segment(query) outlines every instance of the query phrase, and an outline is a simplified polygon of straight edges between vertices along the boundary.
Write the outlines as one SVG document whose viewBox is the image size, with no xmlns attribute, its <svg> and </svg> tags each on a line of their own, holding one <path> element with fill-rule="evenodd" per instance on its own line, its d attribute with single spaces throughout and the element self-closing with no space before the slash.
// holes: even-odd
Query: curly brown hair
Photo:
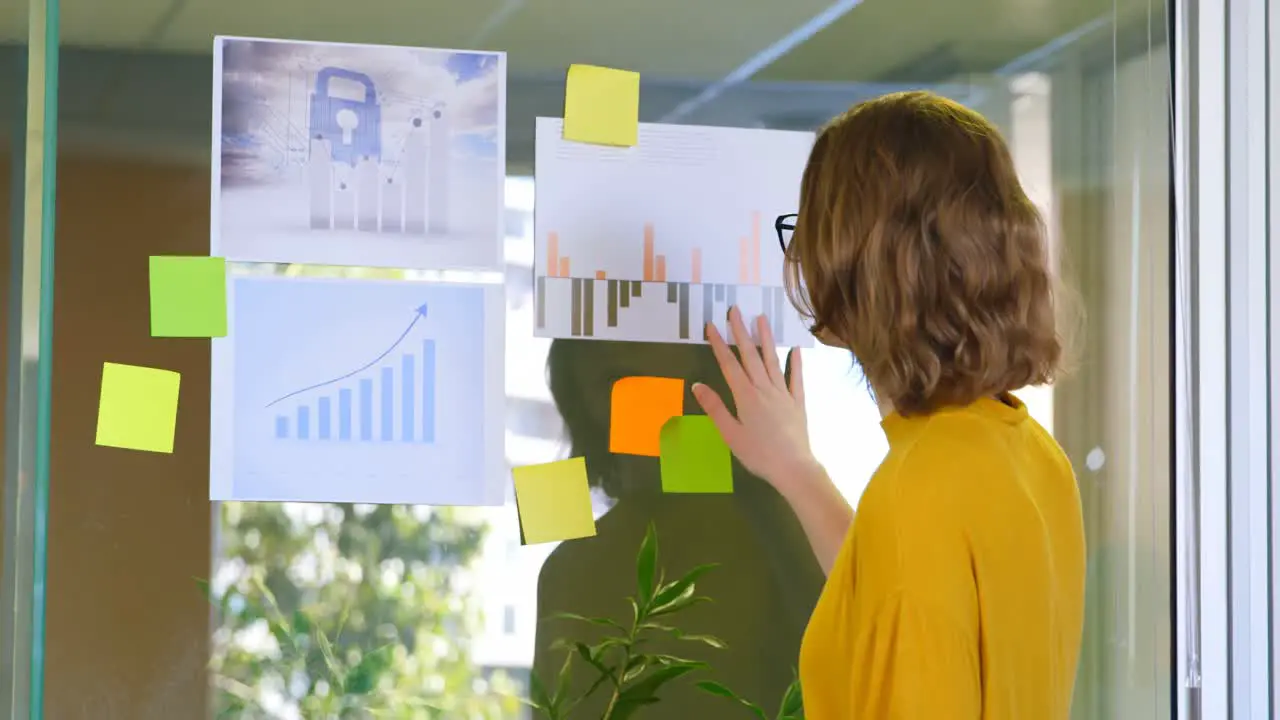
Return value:
<svg viewBox="0 0 1280 720">
<path fill-rule="evenodd" d="M 1062 360 L 1065 343 L 1057 327 L 1056 292 L 1044 221 L 1019 184 L 1009 150 L 997 129 L 979 114 L 935 94 L 915 91 L 886 95 L 854 106 L 819 133 L 803 176 L 800 208 L 786 256 L 787 292 L 800 311 L 814 322 L 814 333 L 850 348 L 873 392 L 903 415 L 922 414 L 1054 380 Z"/>
</svg>

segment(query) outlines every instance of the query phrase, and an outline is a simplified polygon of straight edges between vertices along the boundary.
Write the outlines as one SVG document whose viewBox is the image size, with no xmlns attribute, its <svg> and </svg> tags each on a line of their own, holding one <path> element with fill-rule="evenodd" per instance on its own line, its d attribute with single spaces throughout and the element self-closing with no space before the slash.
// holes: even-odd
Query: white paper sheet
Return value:
<svg viewBox="0 0 1280 720">
<path fill-rule="evenodd" d="M 213 341 L 211 472 L 211 500 L 352 502 L 451 505 L 502 505 L 508 477 L 504 461 L 503 286 L 421 282 L 238 276 L 229 281 L 229 336 Z"/>
<path fill-rule="evenodd" d="M 784 293 L 782 252 L 774 225 L 777 217 L 797 212 L 800 181 L 814 135 L 806 132 L 650 124 L 641 124 L 636 148 L 616 148 L 563 141 L 561 119 L 538 118 L 536 127 L 535 288 L 535 334 L 540 337 L 703 343 L 705 322 L 715 322 L 723 332 L 728 308 L 736 304 L 748 319 L 766 314 L 778 345 L 810 347 L 814 340 Z"/>
<path fill-rule="evenodd" d="M 214 42 L 211 251 L 230 260 L 411 268 L 500 268 L 505 164 L 506 55 L 502 53 L 219 37 Z"/>
</svg>

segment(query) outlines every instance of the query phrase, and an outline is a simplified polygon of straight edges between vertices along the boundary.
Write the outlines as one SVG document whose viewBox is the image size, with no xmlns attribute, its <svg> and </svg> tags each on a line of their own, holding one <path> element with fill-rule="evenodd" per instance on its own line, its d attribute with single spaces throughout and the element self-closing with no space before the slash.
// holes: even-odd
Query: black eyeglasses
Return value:
<svg viewBox="0 0 1280 720">
<path fill-rule="evenodd" d="M 778 216 L 775 221 L 775 227 L 780 245 L 784 253 L 785 253 L 795 229 L 795 224 L 799 214 L 787 214 Z"/>
</svg>

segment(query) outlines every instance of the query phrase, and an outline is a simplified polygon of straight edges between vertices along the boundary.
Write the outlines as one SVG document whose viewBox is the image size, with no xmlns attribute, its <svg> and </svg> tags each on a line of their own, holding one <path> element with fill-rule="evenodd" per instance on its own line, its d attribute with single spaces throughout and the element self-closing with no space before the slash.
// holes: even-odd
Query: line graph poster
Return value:
<svg viewBox="0 0 1280 720">
<path fill-rule="evenodd" d="M 628 149 L 564 142 L 561 119 L 536 119 L 535 296 L 535 335 L 541 337 L 603 339 L 683 343 L 705 343 L 704 325 L 709 321 L 725 332 L 727 310 L 736 304 L 748 319 L 765 314 L 779 345 L 812 346 L 813 337 L 786 297 L 783 282 L 783 258 L 774 225 L 777 216 L 797 212 L 800 179 L 813 141 L 813 133 L 784 131 L 641 123 L 638 144 Z"/>
<path fill-rule="evenodd" d="M 503 290 L 502 286 L 241 276 L 230 284 L 229 335 L 213 343 L 211 500 L 312 501 L 454 505 L 499 505 L 503 502 L 504 462 Z"/>
<path fill-rule="evenodd" d="M 505 101 L 506 59 L 503 53 L 220 37 L 214 43 L 212 252 L 231 260 L 420 268 L 492 268 L 500 266 L 505 162 Z"/>
</svg>

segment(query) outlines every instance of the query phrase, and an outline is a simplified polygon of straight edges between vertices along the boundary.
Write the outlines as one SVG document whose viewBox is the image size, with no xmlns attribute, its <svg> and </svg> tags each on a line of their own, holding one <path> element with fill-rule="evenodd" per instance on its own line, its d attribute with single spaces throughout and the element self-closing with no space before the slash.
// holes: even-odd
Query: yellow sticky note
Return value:
<svg viewBox="0 0 1280 720">
<path fill-rule="evenodd" d="M 605 145 L 629 147 L 637 144 L 640 77 L 638 72 L 620 70 L 597 66 L 574 64 L 568 70 L 565 100 L 563 135 L 566 140 Z"/>
<path fill-rule="evenodd" d="M 578 457 L 556 462 L 513 468 L 513 474 L 517 507 L 525 544 L 535 544 L 596 536 L 596 530 L 584 457 Z"/>
<path fill-rule="evenodd" d="M 174 371 L 106 362 L 103 369 L 96 436 L 96 445 L 163 453 L 172 453 L 173 449 L 179 393 L 180 374 Z"/>
<path fill-rule="evenodd" d="M 656 457 L 660 456 L 660 436 L 663 425 L 670 419 L 683 414 L 684 380 L 674 378 L 635 376 L 617 380 L 612 389 L 610 415 L 610 452 L 615 453 Z"/>
</svg>

